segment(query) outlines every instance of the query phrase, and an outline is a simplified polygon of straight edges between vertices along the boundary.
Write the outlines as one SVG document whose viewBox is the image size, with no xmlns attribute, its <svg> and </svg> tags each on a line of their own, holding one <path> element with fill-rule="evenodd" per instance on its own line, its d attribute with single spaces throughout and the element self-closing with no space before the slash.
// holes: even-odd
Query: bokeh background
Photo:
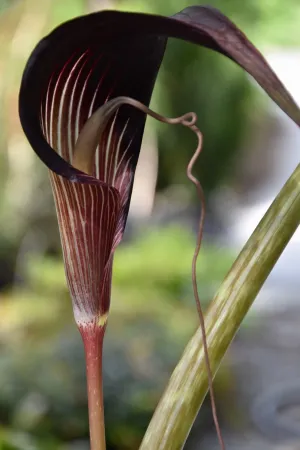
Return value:
<svg viewBox="0 0 300 450">
<path fill-rule="evenodd" d="M 27 144 L 20 127 L 17 110 L 18 89 L 25 62 L 39 39 L 60 23 L 81 14 L 108 8 L 149 12 L 170 15 L 197 1 L 175 0 L 0 0 L 0 450 L 88 450 L 87 407 L 83 347 L 72 318 L 71 303 L 66 286 L 56 219 L 47 171 Z M 132 450 L 137 448 L 165 385 L 188 340 L 198 325 L 191 284 L 191 263 L 200 210 L 193 186 L 186 179 L 185 169 L 196 143 L 188 130 L 159 124 L 148 120 L 125 239 L 117 251 L 115 259 L 111 314 L 105 343 L 104 380 L 108 449 Z M 195 171 L 204 188 L 208 206 L 204 242 L 198 266 L 199 288 L 203 304 L 207 305 L 243 244 L 272 200 L 299 160 L 300 135 L 297 129 L 269 100 L 249 77 L 224 57 L 182 42 L 170 41 L 154 93 L 152 107 L 166 116 L 176 116 L 192 110 L 197 112 L 204 137 L 203 153 Z M 228 449 L 300 449 L 300 363 L 299 352 L 300 336 L 299 275 L 300 237 L 296 234 L 258 298 L 226 357 L 215 382 L 220 418 Z M 262 51 L 298 101 L 300 101 L 300 0 L 207 0 L 206 4 L 218 7 L 240 26 Z M 202 408 L 186 446 L 190 450 L 217 447 L 208 400 Z"/>
</svg>

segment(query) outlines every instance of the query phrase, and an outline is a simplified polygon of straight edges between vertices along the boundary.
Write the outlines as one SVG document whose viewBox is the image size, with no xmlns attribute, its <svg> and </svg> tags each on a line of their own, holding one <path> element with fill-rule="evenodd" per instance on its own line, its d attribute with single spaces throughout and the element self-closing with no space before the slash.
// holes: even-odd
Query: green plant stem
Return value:
<svg viewBox="0 0 300 450">
<path fill-rule="evenodd" d="M 300 222 L 300 166 L 299 164 L 274 201 L 236 260 L 211 303 L 205 317 L 206 333 L 212 371 L 215 376 L 220 363 L 246 314 L 263 284 Z M 200 329 L 199 328 L 188 344 L 170 379 L 167 387 L 158 405 L 139 450 L 178 450 L 182 448 L 208 389 L 207 376 Z"/>
<path fill-rule="evenodd" d="M 80 330 L 83 339 L 85 351 L 88 398 L 90 441 L 91 450 L 106 450 L 105 435 L 104 410 L 103 399 L 102 374 L 102 356 L 104 332 L 102 328 L 95 326 L 90 330 L 86 328 Z"/>
</svg>

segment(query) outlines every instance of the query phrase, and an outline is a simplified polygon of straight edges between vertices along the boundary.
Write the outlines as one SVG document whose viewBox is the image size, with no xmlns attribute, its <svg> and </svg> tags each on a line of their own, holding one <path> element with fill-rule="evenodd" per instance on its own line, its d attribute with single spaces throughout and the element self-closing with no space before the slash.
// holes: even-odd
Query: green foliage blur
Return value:
<svg viewBox="0 0 300 450">
<path fill-rule="evenodd" d="M 61 22 L 89 11 L 92 5 L 101 8 L 101 1 L 69 0 L 0 0 L 0 296 L 0 450 L 84 450 L 88 448 L 87 404 L 82 343 L 72 320 L 72 310 L 65 280 L 54 208 L 46 170 L 26 143 L 18 121 L 17 98 L 21 74 L 26 60 L 38 40 Z M 188 339 L 198 324 L 191 285 L 191 266 L 195 237 L 191 228 L 174 227 L 140 227 L 134 238 L 120 247 L 116 253 L 111 311 L 105 346 L 105 406 L 109 449 L 136 449 L 167 380 Z M 239 148 L 257 99 L 254 89 L 246 75 L 223 57 L 181 42 L 170 41 L 154 95 L 152 107 L 164 115 L 175 116 L 192 110 L 198 113 L 200 127 L 205 137 L 204 151 L 196 170 L 208 196 L 218 186 L 230 179 Z M 261 1 L 217 0 L 212 5 L 222 8 L 259 45 L 293 45 L 300 40 L 300 5 L 298 0 L 289 0 L 284 3 L 278 0 Z M 157 132 L 159 162 L 158 191 L 163 192 L 174 185 L 184 184 L 191 193 L 191 206 L 195 207 L 194 190 L 186 182 L 185 168 L 194 148 L 194 137 L 187 130 L 154 124 L 150 121 L 149 125 Z M 207 304 L 232 262 L 232 254 L 207 242 L 202 249 L 198 267 L 200 298 Z M 116 1 L 110 7 L 172 15 L 189 4 L 186 0 Z M 259 110 L 263 115 L 263 103 Z M 206 420 L 205 409 L 202 418 Z"/>
</svg>

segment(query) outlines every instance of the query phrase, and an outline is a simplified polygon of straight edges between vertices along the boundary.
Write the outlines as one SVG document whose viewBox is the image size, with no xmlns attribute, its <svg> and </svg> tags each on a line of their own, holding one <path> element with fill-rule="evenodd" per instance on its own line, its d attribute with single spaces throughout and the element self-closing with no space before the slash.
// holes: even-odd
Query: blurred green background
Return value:
<svg viewBox="0 0 300 450">
<path fill-rule="evenodd" d="M 83 450 L 88 448 L 87 404 L 82 343 L 72 320 L 71 303 L 66 286 L 54 207 L 46 170 L 29 147 L 22 133 L 17 114 L 17 99 L 21 74 L 30 52 L 40 38 L 60 23 L 78 15 L 104 8 L 115 8 L 171 15 L 189 5 L 198 3 L 182 0 L 120 1 L 64 0 L 0 0 L 0 317 L 0 449 L 13 450 Z M 108 449 L 136 449 L 167 380 L 187 341 L 198 324 L 190 280 L 191 260 L 195 242 L 195 226 L 199 208 L 193 187 L 186 182 L 185 168 L 194 145 L 194 138 L 186 130 L 150 122 L 149 126 L 155 137 L 159 168 L 153 216 L 144 220 L 131 216 L 127 238 L 117 251 L 115 261 L 111 312 L 105 344 L 105 403 Z M 265 114 L 265 97 L 260 97 L 246 75 L 231 62 L 220 56 L 181 42 L 170 41 L 151 105 L 159 112 L 169 116 L 176 116 L 193 110 L 198 112 L 200 128 L 205 136 L 204 151 L 196 170 L 209 200 L 215 189 L 230 182 L 235 170 L 235 162 L 255 107 L 255 114 Z M 298 0 L 247 0 L 217 0 L 204 2 L 218 7 L 240 26 L 255 43 L 263 49 L 269 46 L 292 46 L 300 42 L 300 4 Z M 198 265 L 199 287 L 202 300 L 208 302 L 233 261 L 232 253 L 216 244 L 208 224 L 205 242 Z M 164 212 L 164 203 L 183 202 L 187 220 L 170 213 L 171 219 Z M 231 376 L 224 367 L 219 376 L 217 387 L 223 399 L 230 390 Z M 210 412 L 204 408 L 200 421 L 203 428 L 211 426 Z"/>
</svg>

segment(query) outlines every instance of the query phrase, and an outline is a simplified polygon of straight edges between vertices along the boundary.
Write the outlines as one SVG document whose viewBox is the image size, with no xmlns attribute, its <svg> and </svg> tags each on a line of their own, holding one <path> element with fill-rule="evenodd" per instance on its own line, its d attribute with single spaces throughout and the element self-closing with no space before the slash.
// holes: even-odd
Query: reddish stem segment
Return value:
<svg viewBox="0 0 300 450">
<path fill-rule="evenodd" d="M 103 399 L 102 374 L 102 357 L 104 334 L 104 327 L 93 326 L 90 328 L 86 327 L 80 329 L 84 345 L 86 362 L 87 389 L 88 393 L 89 424 L 90 434 L 90 442 L 91 450 L 106 450 L 105 435 L 104 410 Z"/>
</svg>

